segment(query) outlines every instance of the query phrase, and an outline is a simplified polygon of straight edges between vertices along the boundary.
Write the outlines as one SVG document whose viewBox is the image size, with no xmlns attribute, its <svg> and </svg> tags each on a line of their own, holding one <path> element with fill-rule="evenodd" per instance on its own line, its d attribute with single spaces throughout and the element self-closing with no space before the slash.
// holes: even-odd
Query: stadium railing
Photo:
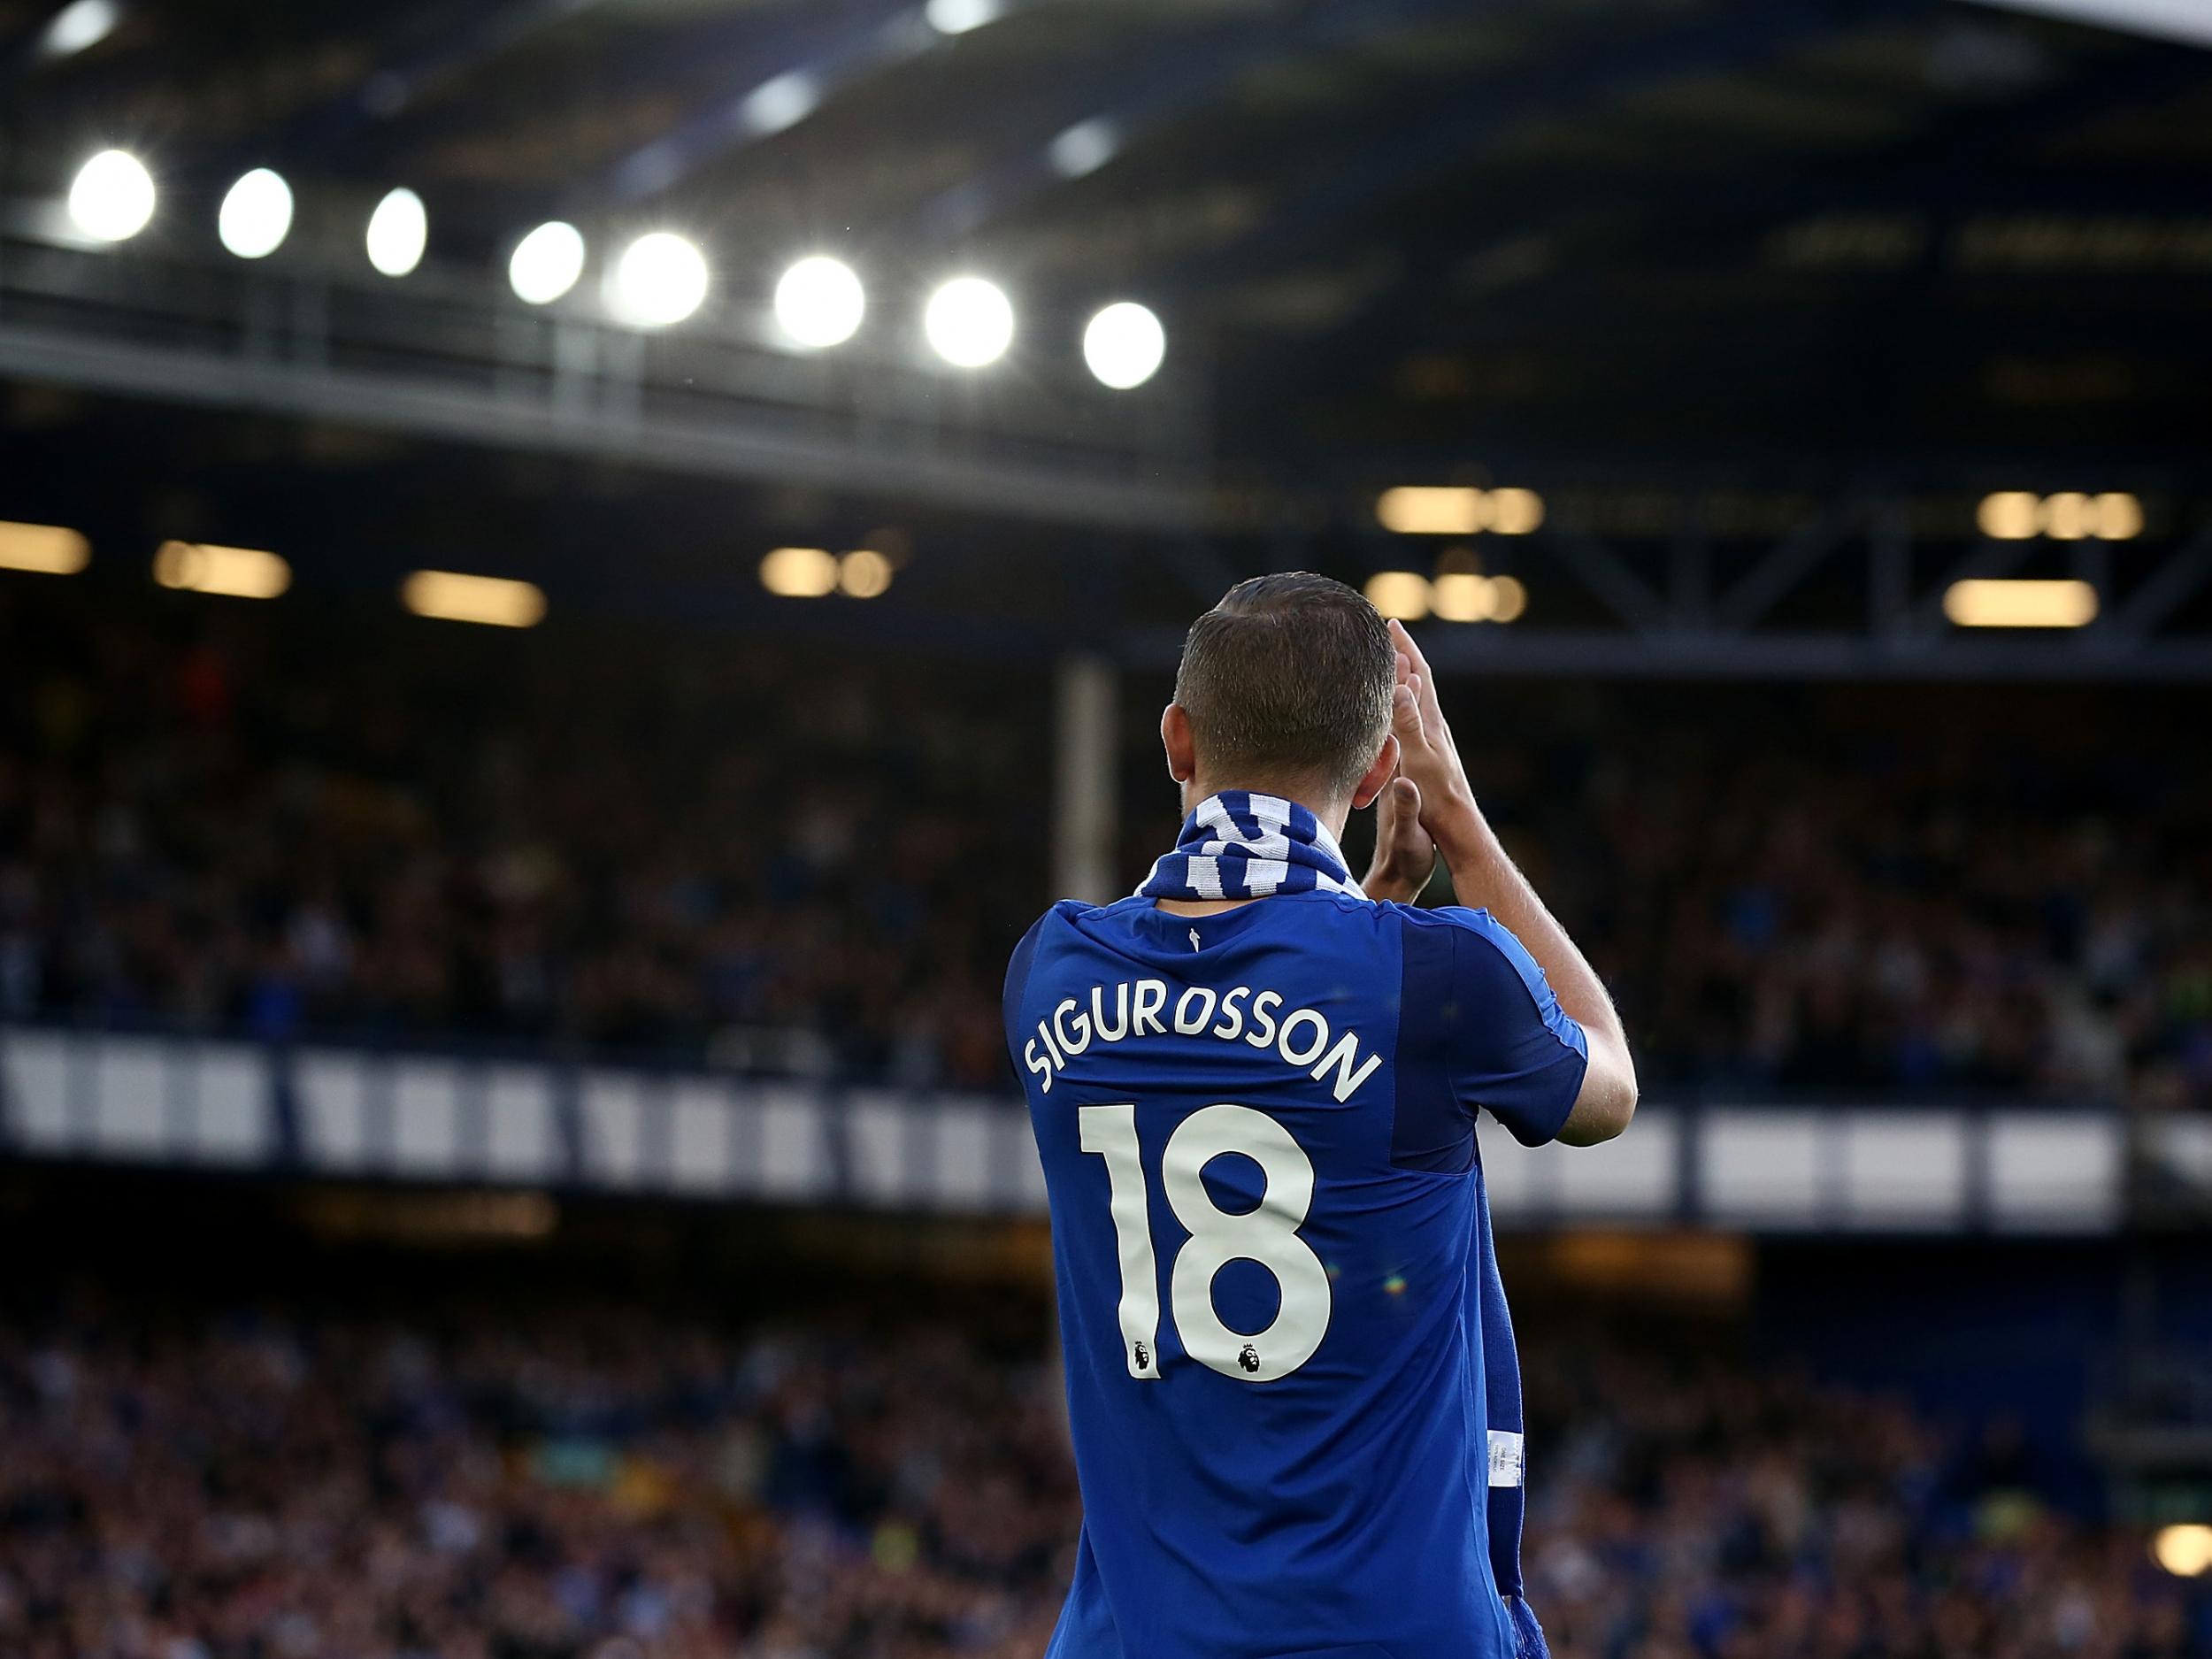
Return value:
<svg viewBox="0 0 2212 1659">
<path fill-rule="evenodd" d="M 1041 1214 L 1045 1196 L 1024 1109 L 1015 1094 L 949 1094 L 623 1065 L 0 1025 L 0 1155 L 418 1183 L 515 1186 L 654 1197 L 1010 1215 Z M 1505 1226 L 1709 1225 L 1759 1233 L 2108 1233 L 2124 1223 L 2146 1155 L 2177 1173 L 2212 1172 L 2212 1125 L 2193 1120 L 2147 1126 L 2116 1108 L 1923 1103 L 1896 1099 L 1807 1104 L 1655 1101 L 1642 1108 L 1632 1133 L 1602 1148 L 1525 1150 L 1486 1122 L 1481 1142 L 1494 1210 Z"/>
</svg>

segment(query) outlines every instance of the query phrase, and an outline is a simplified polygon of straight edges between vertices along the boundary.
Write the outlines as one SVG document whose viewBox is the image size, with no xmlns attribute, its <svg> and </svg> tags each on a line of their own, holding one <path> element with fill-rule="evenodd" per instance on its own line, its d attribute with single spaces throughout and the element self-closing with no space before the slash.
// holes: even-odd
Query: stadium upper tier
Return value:
<svg viewBox="0 0 2212 1659">
<path fill-rule="evenodd" d="M 495 637 L 414 621 L 67 597 L 18 586 L 0 594 L 0 657 L 24 694 L 0 704 L 0 1017 L 348 1039 L 494 1040 L 534 1051 L 645 1052 L 912 1087 L 996 1087 L 1005 1077 L 997 998 L 1005 956 L 1050 892 L 1050 687 L 1041 671 L 874 654 L 856 663 L 810 648 L 604 627 Z M 1651 1087 L 1927 1096 L 1949 1090 L 2170 1105 L 2212 1103 L 2212 777 L 2177 758 L 2177 691 L 2074 689 L 2064 702 L 1982 689 L 1516 687 L 1488 682 L 1457 697 L 1479 784 L 1514 849 L 1615 987 Z M 1175 810 L 1149 736 L 1163 686 L 1129 687 L 1120 863 L 1130 883 L 1171 834 Z"/>
</svg>

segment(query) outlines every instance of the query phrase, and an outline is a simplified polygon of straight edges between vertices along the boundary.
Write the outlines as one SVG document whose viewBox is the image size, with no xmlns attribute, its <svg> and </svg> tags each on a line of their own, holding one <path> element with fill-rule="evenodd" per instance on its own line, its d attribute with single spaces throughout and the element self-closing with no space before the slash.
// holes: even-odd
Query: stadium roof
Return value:
<svg viewBox="0 0 2212 1659">
<path fill-rule="evenodd" d="M 1407 478 L 1630 486 L 1692 478 L 1821 496 L 1862 485 L 2165 490 L 2179 522 L 2212 423 L 2202 389 L 2212 365 L 2212 53 L 2158 34 L 2158 6 L 2099 2 L 2120 28 L 1947 0 L 434 0 L 411 4 L 12 0 L 0 6 L 1 376 L 96 395 L 89 415 L 19 392 L 17 425 L 81 418 L 219 478 L 218 460 L 267 454 L 266 425 L 155 414 L 179 404 L 281 413 L 338 463 L 403 434 L 765 485 L 738 511 L 772 520 L 779 489 L 1007 511 L 1118 531 L 1300 526 Z M 604 327 L 595 274 L 637 233 L 678 229 L 705 250 L 714 287 L 700 316 L 647 339 Z M 765 348 L 770 291 L 791 257 L 824 250 L 866 280 L 869 320 L 851 346 L 802 360 Z M 959 270 L 987 274 L 1012 295 L 1020 330 L 1006 363 L 964 376 L 925 361 L 916 318 L 931 287 Z M 87 155 L 113 144 L 145 159 L 163 204 L 145 234 L 113 250 L 74 247 L 58 205 Z M 1138 298 L 1165 320 L 1168 369 L 1137 393 L 1111 393 L 1084 376 L 1078 340 L 1097 305 Z M 550 218 L 582 230 L 594 267 L 549 321 L 507 294 L 505 264 L 518 236 Z M 299 205 L 287 244 L 250 265 L 217 243 L 218 203 L 242 172 L 280 170 Z M 361 232 L 379 198 L 404 186 L 427 207 L 428 258 L 399 281 L 369 271 Z M 561 351 L 628 388 L 563 403 Z"/>
</svg>

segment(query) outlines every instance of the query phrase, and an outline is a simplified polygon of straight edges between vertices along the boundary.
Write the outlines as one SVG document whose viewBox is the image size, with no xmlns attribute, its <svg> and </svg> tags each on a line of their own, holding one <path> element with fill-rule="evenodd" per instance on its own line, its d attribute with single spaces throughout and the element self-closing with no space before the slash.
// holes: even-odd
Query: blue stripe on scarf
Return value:
<svg viewBox="0 0 2212 1659">
<path fill-rule="evenodd" d="M 1150 898 L 1240 899 L 1320 890 L 1364 896 L 1352 879 L 1334 838 L 1307 808 L 1280 796 L 1231 789 L 1208 796 L 1186 818 L 1175 850 L 1159 859 L 1138 894 Z"/>
</svg>

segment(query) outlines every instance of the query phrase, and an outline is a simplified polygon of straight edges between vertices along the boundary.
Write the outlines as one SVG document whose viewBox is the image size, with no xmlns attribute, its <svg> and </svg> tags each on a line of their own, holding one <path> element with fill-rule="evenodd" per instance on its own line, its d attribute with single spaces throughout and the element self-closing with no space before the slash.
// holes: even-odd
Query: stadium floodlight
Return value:
<svg viewBox="0 0 2212 1659">
<path fill-rule="evenodd" d="M 81 572 L 90 562 L 90 546 L 87 538 L 79 531 L 63 526 L 0 521 L 0 569 L 22 572 L 65 575 Z"/>
<path fill-rule="evenodd" d="M 104 242 L 119 242 L 138 234 L 151 219 L 157 197 L 154 180 L 143 164 L 126 150 L 108 150 L 92 157 L 78 170 L 70 190 L 66 205 L 71 219 L 84 234 Z"/>
<path fill-rule="evenodd" d="M 1110 119 L 1096 116 L 1077 123 L 1063 130 L 1048 146 L 1047 157 L 1051 167 L 1063 178 L 1072 180 L 1082 178 L 1105 165 L 1118 152 L 1122 140 L 1118 130 Z"/>
<path fill-rule="evenodd" d="M 368 257 L 373 267 L 381 273 L 393 278 L 405 277 L 418 267 L 426 247 L 427 225 L 426 211 L 419 196 L 411 189 L 401 188 L 389 191 L 378 204 L 368 222 L 365 240 Z"/>
<path fill-rule="evenodd" d="M 1010 301 L 999 287 L 978 276 L 961 276 L 945 282 L 930 296 L 924 316 L 925 333 L 932 347 L 945 362 L 960 368 L 979 368 L 995 362 L 1005 354 L 1013 338 L 1015 320 Z"/>
<path fill-rule="evenodd" d="M 116 0 L 73 0 L 50 19 L 38 41 L 38 54 L 50 58 L 67 57 L 88 49 L 108 36 L 121 20 L 122 9 Z"/>
<path fill-rule="evenodd" d="M 1517 620 L 1527 609 L 1527 594 L 1525 585 L 1512 575 L 1500 575 L 1492 580 L 1493 605 L 1490 620 L 1502 625 Z"/>
<path fill-rule="evenodd" d="M 772 136 L 788 129 L 810 115 L 819 103 L 824 92 L 819 79 L 799 69 L 775 76 L 755 88 L 742 102 L 738 114 L 747 131 L 759 137 Z"/>
<path fill-rule="evenodd" d="M 865 293 L 858 276 L 842 261 L 826 256 L 812 256 L 795 262 L 781 277 L 774 292 L 773 311 L 785 334 L 795 344 L 816 349 L 833 347 L 851 338 L 860 326 L 865 309 Z"/>
<path fill-rule="evenodd" d="M 1403 621 L 1417 621 L 1430 613 L 1432 597 L 1430 580 L 1416 572 L 1394 570 L 1376 572 L 1369 578 L 1364 587 L 1365 595 L 1383 616 Z"/>
<path fill-rule="evenodd" d="M 941 35 L 955 35 L 966 33 L 996 20 L 1006 10 L 1005 0 L 928 0 L 923 13 L 929 26 Z"/>
<path fill-rule="evenodd" d="M 401 585 L 402 603 L 412 613 L 424 618 L 511 628 L 529 628 L 543 619 L 548 606 L 543 590 L 528 581 L 444 571 L 424 570 L 411 572 Z"/>
<path fill-rule="evenodd" d="M 2212 18 L 2200 0 L 1977 0 L 1980 4 L 2012 10 L 2048 14 L 2109 29 L 2212 46 Z"/>
<path fill-rule="evenodd" d="M 619 319 L 637 326 L 661 327 L 680 322 L 696 311 L 706 298 L 710 279 L 704 256 L 694 242 L 671 232 L 653 232 L 637 238 L 626 250 L 617 265 L 611 291 L 611 305 Z"/>
<path fill-rule="evenodd" d="M 163 543 L 157 553 L 153 568 L 157 581 L 164 588 L 234 597 L 272 600 L 289 589 L 292 574 L 288 563 L 279 555 L 265 550 L 171 541 Z"/>
<path fill-rule="evenodd" d="M 271 169 L 257 167 L 240 177 L 226 194 L 219 210 L 218 234 L 226 250 L 241 258 L 257 259 L 274 252 L 288 234 L 294 213 L 293 195 L 284 178 Z"/>
<path fill-rule="evenodd" d="M 1094 376 L 1110 389 L 1131 389 L 1150 380 L 1163 362 L 1165 349 L 1164 330 L 1157 316 L 1143 304 L 1124 301 L 1107 305 L 1090 319 L 1083 338 L 1083 356 Z"/>
<path fill-rule="evenodd" d="M 533 229 L 517 245 L 509 262 L 510 284 L 516 296 L 528 304 L 545 305 L 566 295 L 581 277 L 587 252 L 585 239 L 574 227 L 561 221 L 549 221 Z"/>
</svg>

